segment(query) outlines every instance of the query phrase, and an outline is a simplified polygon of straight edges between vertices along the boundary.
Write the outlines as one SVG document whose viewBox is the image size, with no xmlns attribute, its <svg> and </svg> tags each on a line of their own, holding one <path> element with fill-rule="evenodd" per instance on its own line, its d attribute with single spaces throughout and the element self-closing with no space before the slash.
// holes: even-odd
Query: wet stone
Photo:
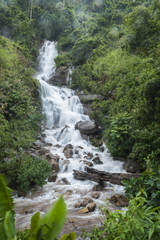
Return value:
<svg viewBox="0 0 160 240">
<path fill-rule="evenodd" d="M 96 207 L 96 203 L 92 202 L 94 203 L 89 203 L 87 206 L 89 212 L 90 212 L 94 211 Z"/>
<path fill-rule="evenodd" d="M 103 164 L 103 163 L 100 159 L 99 157 L 95 157 L 92 161 L 95 163 L 93 164 Z"/>
<path fill-rule="evenodd" d="M 82 202 L 78 202 L 75 204 L 75 208 L 80 208 L 82 206 Z"/>
<path fill-rule="evenodd" d="M 86 204 L 93 203 L 93 200 L 90 198 L 85 198 L 82 203 L 82 206 L 85 207 L 88 205 Z"/>
<path fill-rule="evenodd" d="M 77 212 L 79 213 L 88 213 L 89 211 L 87 207 L 84 207 Z"/>
<path fill-rule="evenodd" d="M 70 185 L 70 182 L 66 179 L 68 178 L 63 177 L 65 178 L 60 179 L 67 185 Z"/>
<path fill-rule="evenodd" d="M 114 204 L 118 207 L 126 207 L 130 204 L 129 203 L 128 199 L 123 196 L 123 195 L 116 194 L 112 196 L 109 201 Z"/>
<path fill-rule="evenodd" d="M 91 196 L 96 199 L 98 199 L 100 197 L 100 193 L 98 192 L 94 193 L 93 192 Z"/>
</svg>

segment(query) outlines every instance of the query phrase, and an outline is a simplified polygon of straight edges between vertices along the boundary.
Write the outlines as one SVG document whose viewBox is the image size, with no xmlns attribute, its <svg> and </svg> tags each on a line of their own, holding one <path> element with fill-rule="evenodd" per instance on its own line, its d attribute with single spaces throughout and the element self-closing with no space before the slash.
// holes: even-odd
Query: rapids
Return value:
<svg viewBox="0 0 160 240">
<path fill-rule="evenodd" d="M 95 211 L 86 215 L 78 213 L 78 209 L 74 208 L 75 203 L 85 197 L 91 197 L 93 187 L 96 183 L 89 181 L 79 181 L 74 179 L 72 174 L 74 169 L 83 170 L 85 166 L 83 160 L 86 160 L 88 154 L 92 153 L 94 157 L 99 156 L 103 164 L 94 165 L 94 168 L 101 170 L 112 172 L 126 172 L 123 168 L 123 163 L 119 161 L 114 161 L 111 157 L 107 149 L 104 144 L 105 150 L 102 152 L 97 148 L 91 145 L 89 141 L 82 139 L 80 132 L 75 129 L 75 123 L 81 120 L 89 120 L 89 116 L 83 114 L 83 107 L 79 99 L 75 94 L 74 91 L 66 87 L 59 88 L 59 87 L 49 85 L 47 82 L 53 75 L 56 68 L 54 59 L 58 54 L 55 42 L 45 41 L 40 50 L 39 57 L 39 68 L 35 77 L 39 80 L 41 89 L 42 111 L 46 117 L 43 123 L 43 128 L 46 135 L 45 141 L 51 144 L 47 147 L 53 155 L 58 155 L 60 159 L 59 161 L 60 171 L 59 170 L 57 181 L 48 183 L 41 188 L 38 188 L 38 191 L 34 192 L 29 192 L 25 198 L 21 197 L 16 197 L 16 221 L 18 230 L 29 227 L 31 217 L 36 211 L 40 211 L 43 215 L 58 197 L 59 195 L 63 195 L 68 209 L 68 219 L 66 225 L 65 232 L 75 231 L 78 232 L 78 229 L 87 227 L 88 230 L 87 224 L 90 225 L 98 224 L 98 217 L 100 216 L 100 212 L 97 207 Z M 98 206 L 104 204 L 104 200 L 115 193 L 119 193 L 123 191 L 122 187 L 110 184 L 107 184 L 106 188 L 100 192 L 100 198 L 94 200 Z M 73 156 L 67 160 L 62 150 L 68 144 L 72 144 L 73 148 Z M 68 186 L 60 180 L 65 177 L 70 184 Z M 109 208 L 113 210 L 115 209 L 111 204 Z"/>
</svg>

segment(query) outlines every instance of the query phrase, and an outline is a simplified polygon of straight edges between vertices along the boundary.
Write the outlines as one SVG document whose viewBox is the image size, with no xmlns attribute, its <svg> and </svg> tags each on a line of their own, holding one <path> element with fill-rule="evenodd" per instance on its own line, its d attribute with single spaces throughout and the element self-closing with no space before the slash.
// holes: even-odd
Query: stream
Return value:
<svg viewBox="0 0 160 240">
<path fill-rule="evenodd" d="M 87 197 L 92 198 L 95 193 L 96 192 L 92 190 L 95 183 L 91 181 L 81 181 L 73 179 L 73 169 L 80 170 L 84 170 L 86 160 L 92 162 L 95 169 L 111 172 L 126 172 L 123 168 L 123 162 L 112 159 L 105 145 L 103 153 L 99 148 L 97 148 L 91 145 L 89 140 L 84 140 L 80 134 L 79 130 L 75 130 L 75 123 L 81 120 L 83 121 L 90 120 L 89 116 L 84 115 L 83 108 L 78 96 L 75 95 L 74 91 L 66 87 L 51 86 L 47 82 L 53 75 L 56 68 L 54 59 L 58 54 L 55 42 L 45 41 L 39 52 L 39 66 L 36 76 L 40 83 L 42 104 L 42 111 L 46 117 L 43 123 L 43 132 L 45 135 L 45 142 L 49 144 L 47 148 L 53 155 L 57 155 L 59 159 L 58 163 L 60 168 L 56 182 L 49 182 L 42 187 L 39 187 L 36 192 L 32 191 L 27 194 L 26 197 L 15 197 L 16 205 L 16 219 L 17 229 L 23 229 L 30 226 L 30 219 L 35 212 L 40 211 L 42 215 L 46 213 L 49 208 L 60 195 L 62 194 L 67 205 L 68 213 L 67 221 L 62 233 L 68 233 L 72 231 L 75 231 L 79 237 L 81 229 L 89 230 L 94 225 L 100 225 L 102 216 L 98 206 L 103 205 L 105 200 L 116 193 L 123 193 L 123 187 L 107 183 L 106 187 L 101 191 L 99 191 L 99 197 L 93 199 L 97 206 L 95 210 L 86 214 L 79 212 L 80 208 L 75 208 L 75 204 L 79 201 Z M 71 144 L 73 154 L 70 158 L 66 158 L 64 154 L 64 148 L 67 144 Z M 95 164 L 91 161 L 98 156 L 102 162 L 101 164 Z M 110 204 L 108 208 L 114 211 L 116 209 L 114 205 Z M 62 181 L 65 177 L 68 182 L 67 184 Z"/>
</svg>

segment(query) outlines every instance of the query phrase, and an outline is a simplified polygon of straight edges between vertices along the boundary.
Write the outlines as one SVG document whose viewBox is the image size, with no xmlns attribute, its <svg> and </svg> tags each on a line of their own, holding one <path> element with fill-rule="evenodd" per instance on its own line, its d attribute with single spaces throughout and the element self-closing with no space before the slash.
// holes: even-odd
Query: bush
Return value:
<svg viewBox="0 0 160 240">
<path fill-rule="evenodd" d="M 92 233 L 87 233 L 89 234 L 84 233 L 83 237 L 85 238 L 87 236 L 92 240 L 133 240 L 152 240 L 150 239 L 159 240 L 160 238 L 160 210 L 149 207 L 145 205 L 146 201 L 146 199 L 138 194 L 135 198 L 130 201 L 130 204 L 128 209 L 125 214 L 121 211 L 112 212 L 107 209 L 104 209 L 105 215 L 106 215 L 104 223 L 103 223 L 101 228 L 95 228 Z"/>
<path fill-rule="evenodd" d="M 26 158 L 21 165 L 19 171 L 18 169 L 17 184 L 18 190 L 24 193 L 26 193 L 30 190 L 29 189 L 33 188 L 37 186 L 41 186 L 46 183 L 46 180 L 49 175 L 51 172 L 51 167 L 49 163 L 45 160 L 43 160 L 37 157 L 32 158 L 28 157 L 26 157 Z"/>
</svg>

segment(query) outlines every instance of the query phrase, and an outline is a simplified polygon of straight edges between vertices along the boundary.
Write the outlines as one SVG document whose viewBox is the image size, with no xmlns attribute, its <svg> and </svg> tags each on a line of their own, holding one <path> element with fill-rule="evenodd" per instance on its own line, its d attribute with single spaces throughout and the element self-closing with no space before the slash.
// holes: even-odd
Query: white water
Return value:
<svg viewBox="0 0 160 240">
<path fill-rule="evenodd" d="M 40 59 L 39 70 L 36 76 L 40 83 L 41 88 L 42 106 L 42 110 L 46 117 L 43 124 L 45 127 L 45 132 L 46 136 L 45 141 L 52 144 L 52 146 L 47 148 L 50 149 L 51 153 L 60 157 L 59 163 L 60 169 L 56 183 L 47 183 L 43 188 L 39 188 L 38 192 L 29 193 L 25 198 L 16 198 L 17 224 L 18 229 L 19 228 L 29 227 L 30 218 L 34 212 L 39 211 L 45 213 L 49 207 L 61 193 L 64 197 L 71 217 L 78 215 L 78 210 L 74 209 L 74 205 L 78 200 L 91 195 L 91 189 L 95 183 L 88 181 L 78 181 L 73 178 L 73 169 L 83 170 L 85 166 L 83 160 L 91 161 L 94 157 L 99 156 L 103 164 L 94 165 L 94 168 L 101 170 L 112 172 L 123 172 L 123 162 L 113 160 L 105 147 L 105 151 L 101 152 L 98 148 L 92 146 L 89 141 L 83 140 L 78 130 L 75 130 L 75 123 L 81 120 L 89 120 L 88 116 L 83 114 L 83 107 L 78 97 L 73 93 L 75 92 L 65 87 L 61 88 L 49 85 L 47 82 L 54 73 L 55 69 L 55 64 L 54 59 L 58 54 L 56 48 L 56 44 L 53 42 L 46 41 L 40 50 L 39 59 Z M 113 187 L 116 192 L 122 191 L 122 187 L 114 186 L 110 184 L 106 187 L 106 194 L 101 193 L 100 198 L 94 201 L 99 205 L 102 204 L 106 196 L 112 195 Z M 73 144 L 73 157 L 68 159 L 64 156 L 63 150 L 66 144 Z M 89 217 L 98 216 L 99 212 L 97 207 L 96 211 L 89 215 Z M 65 177 L 70 183 L 70 185 L 66 185 L 60 181 Z M 88 154 L 92 153 L 94 155 L 90 160 Z M 59 143 L 60 147 L 55 146 Z"/>
</svg>

